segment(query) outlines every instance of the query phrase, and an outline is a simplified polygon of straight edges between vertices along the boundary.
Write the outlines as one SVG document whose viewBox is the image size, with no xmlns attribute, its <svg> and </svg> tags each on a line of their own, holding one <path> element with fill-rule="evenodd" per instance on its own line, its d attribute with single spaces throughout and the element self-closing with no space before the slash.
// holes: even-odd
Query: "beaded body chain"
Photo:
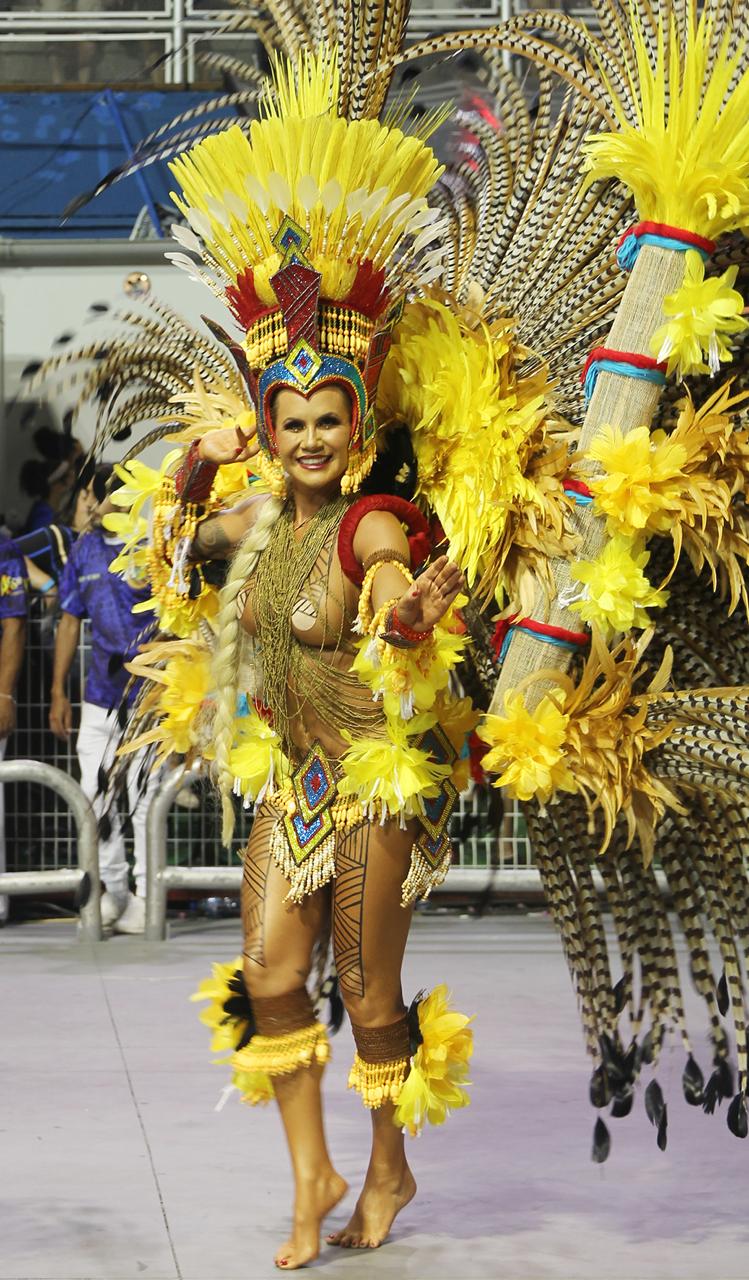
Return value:
<svg viewBox="0 0 749 1280">
<path fill-rule="evenodd" d="M 293 513 L 290 507 L 283 512 L 261 557 L 251 584 L 251 602 L 262 656 L 263 696 L 273 715 L 273 721 L 284 751 L 290 755 L 296 754 L 290 731 L 289 694 L 293 690 L 302 711 L 307 703 L 338 736 L 347 733 L 357 737 L 378 732 L 384 723 L 381 708 L 368 699 L 362 699 L 362 683 L 355 674 L 332 665 L 330 656 L 340 651 L 347 638 L 347 620 L 343 608 L 333 645 L 325 636 L 324 643 L 316 647 L 298 640 L 292 629 L 291 619 L 315 566 L 327 545 L 331 547 L 330 564 L 333 558 L 334 536 L 349 504 L 347 499 L 341 497 L 323 507 L 309 523 L 301 543 L 294 536 Z"/>
</svg>

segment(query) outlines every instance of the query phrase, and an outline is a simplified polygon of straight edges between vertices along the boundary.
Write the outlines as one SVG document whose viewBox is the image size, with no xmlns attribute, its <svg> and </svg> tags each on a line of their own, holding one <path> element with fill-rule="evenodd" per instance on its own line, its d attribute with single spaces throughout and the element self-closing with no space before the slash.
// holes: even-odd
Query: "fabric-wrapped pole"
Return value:
<svg viewBox="0 0 749 1280">
<path fill-rule="evenodd" d="M 606 341 L 606 348 L 648 356 L 652 336 L 664 321 L 663 304 L 666 297 L 677 290 L 684 280 L 684 252 L 643 244 L 628 280 L 617 314 Z M 587 451 L 603 426 L 616 426 L 625 434 L 638 427 L 651 425 L 663 388 L 658 383 L 601 369 L 582 426 L 579 445 L 581 454 Z M 544 668 L 553 667 L 566 672 L 574 654 L 568 649 L 543 643 L 520 630 L 513 632 L 493 696 L 490 713 L 503 715 L 505 693 L 513 689 L 526 677 Z M 532 616 L 560 628 L 579 631 L 579 616 L 559 602 L 570 587 L 570 562 L 558 558 L 552 565 L 557 595 L 548 609 L 543 591 L 538 590 Z M 577 559 L 594 560 L 607 540 L 605 520 L 593 515 L 590 507 L 578 507 L 571 518 L 580 537 Z M 539 680 L 532 683 L 524 695 L 528 708 L 533 709 L 554 685 L 553 680 Z"/>
</svg>

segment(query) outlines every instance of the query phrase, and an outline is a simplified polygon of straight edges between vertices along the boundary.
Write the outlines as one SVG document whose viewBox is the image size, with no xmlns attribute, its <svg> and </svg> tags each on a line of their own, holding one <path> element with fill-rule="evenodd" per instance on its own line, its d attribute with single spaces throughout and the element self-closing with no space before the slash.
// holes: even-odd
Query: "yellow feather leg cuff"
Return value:
<svg viewBox="0 0 749 1280">
<path fill-rule="evenodd" d="M 349 1076 L 348 1087 L 357 1090 L 365 1106 L 369 1109 L 377 1109 L 388 1102 L 397 1102 L 409 1069 L 409 1060 L 405 1058 L 390 1061 L 375 1063 L 364 1062 L 357 1052 Z"/>
</svg>

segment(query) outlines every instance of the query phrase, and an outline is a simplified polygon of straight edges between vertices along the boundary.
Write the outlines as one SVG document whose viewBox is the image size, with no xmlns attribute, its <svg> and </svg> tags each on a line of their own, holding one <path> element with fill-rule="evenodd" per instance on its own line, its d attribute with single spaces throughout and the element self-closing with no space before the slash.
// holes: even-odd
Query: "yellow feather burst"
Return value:
<svg viewBox="0 0 749 1280">
<path fill-rule="evenodd" d="M 622 101 L 608 80 L 602 75 L 620 128 L 617 133 L 605 133 L 586 141 L 588 182 L 616 176 L 633 194 L 640 218 L 672 225 L 711 238 L 749 223 L 749 70 L 746 43 L 738 41 L 729 16 L 719 41 L 708 4 L 697 23 L 694 2 L 690 3 L 685 40 L 681 41 L 672 15 L 669 27 L 660 15 L 655 65 L 651 64 L 639 17 L 631 12 L 636 63 L 629 73 L 632 102 Z"/>
<path fill-rule="evenodd" d="M 278 60 L 260 120 L 252 122 L 249 138 L 238 125 L 207 138 L 169 164 L 185 196 L 172 196 L 217 264 L 234 283 L 247 268 L 253 269 L 255 289 L 264 303 L 276 305 L 270 279 L 281 263 L 272 239 L 286 213 L 309 232 L 311 239 L 306 255 L 322 276 L 321 296 L 334 300 L 344 297 L 352 285 L 358 263 L 366 258 L 378 269 L 387 262 L 405 231 L 419 228 L 427 210 L 426 196 L 443 170 L 421 136 L 411 136 L 373 120 L 348 121 L 337 114 L 338 78 L 337 50 L 322 46 L 317 53 L 304 52 L 296 62 Z M 433 122 L 434 129 L 443 121 L 438 113 Z"/>
<path fill-rule="evenodd" d="M 473 329 L 441 302 L 432 298 L 406 307 L 378 387 L 378 410 L 384 420 L 405 421 L 410 428 L 418 465 L 419 491 L 438 516 L 450 544 L 450 552 L 472 584 L 501 543 L 509 515 L 517 507 L 542 503 L 533 482 L 523 473 L 537 430 L 548 412 L 545 378 L 518 379 L 513 368 L 517 347 L 510 322 L 503 322 L 490 331 L 484 325 Z"/>
</svg>

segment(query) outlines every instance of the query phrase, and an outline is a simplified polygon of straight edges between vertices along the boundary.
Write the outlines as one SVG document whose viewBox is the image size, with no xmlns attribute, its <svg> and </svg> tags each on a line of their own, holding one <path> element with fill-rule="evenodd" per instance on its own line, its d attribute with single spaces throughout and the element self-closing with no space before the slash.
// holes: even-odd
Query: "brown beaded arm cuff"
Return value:
<svg viewBox="0 0 749 1280">
<path fill-rule="evenodd" d="M 387 548 L 383 547 L 375 550 L 366 556 L 362 562 L 362 569 L 365 575 L 374 565 L 382 563 L 390 563 L 395 562 L 401 564 L 405 567 L 410 570 L 410 556 L 396 549 Z"/>
<path fill-rule="evenodd" d="M 184 461 L 174 477 L 175 489 L 183 504 L 203 502 L 209 497 L 218 468 L 218 463 L 202 460 L 199 456 L 199 441 L 193 441 Z"/>
</svg>

